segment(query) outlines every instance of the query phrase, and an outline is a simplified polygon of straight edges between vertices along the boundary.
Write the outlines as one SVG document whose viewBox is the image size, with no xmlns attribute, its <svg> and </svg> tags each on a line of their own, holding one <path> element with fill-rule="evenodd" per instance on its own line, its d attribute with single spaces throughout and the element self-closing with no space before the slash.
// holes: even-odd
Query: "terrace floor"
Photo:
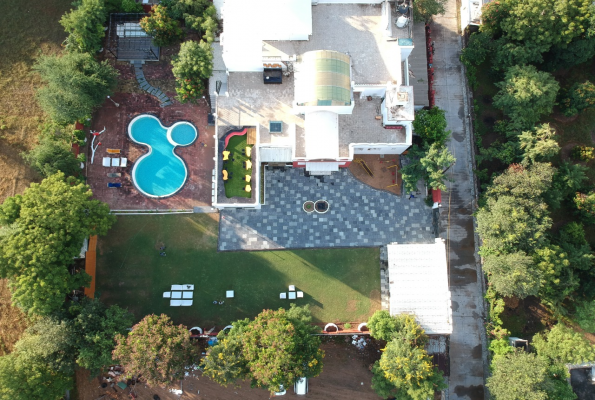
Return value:
<svg viewBox="0 0 595 400">
<path fill-rule="evenodd" d="M 108 101 L 94 114 L 91 131 L 100 131 L 106 126 L 106 131 L 98 137 L 101 143 L 95 154 L 94 164 L 90 163 L 91 155 L 87 145 L 87 177 L 95 198 L 107 203 L 112 210 L 190 209 L 200 206 L 207 206 L 211 204 L 212 171 L 214 167 L 213 154 L 214 142 L 213 127 L 208 127 L 207 118 L 209 107 L 204 105 L 181 104 L 176 101 L 172 106 L 161 108 L 156 98 L 143 94 L 116 94 L 113 98 L 121 107 L 117 107 Z M 128 137 L 127 129 L 130 121 L 139 114 L 150 114 L 158 117 L 163 125 L 167 127 L 180 120 L 192 122 L 198 130 L 199 136 L 191 146 L 176 148 L 175 152 L 185 160 L 188 170 L 188 178 L 183 188 L 173 196 L 161 199 L 150 198 L 139 193 L 132 183 L 130 174 L 135 161 L 148 151 L 146 147 L 133 143 Z M 102 158 L 107 157 L 128 157 L 128 167 L 102 167 Z M 107 188 L 108 181 L 122 183 L 122 188 Z M 121 154 L 107 154 L 108 148 L 121 150 Z M 108 178 L 107 173 L 122 173 L 120 178 Z M 91 139 L 89 134 L 89 144 Z"/>
<path fill-rule="evenodd" d="M 407 243 L 433 243 L 435 236 L 432 230 L 431 209 L 425 205 L 423 198 L 410 199 L 372 188 L 354 178 L 350 171 L 343 169 L 323 178 L 305 176 L 305 169 L 289 168 L 284 170 L 267 168 L 265 174 L 265 203 L 260 210 L 238 209 L 222 209 L 218 247 L 220 251 L 239 250 L 257 250 L 344 247 L 376 247 L 392 242 Z M 316 201 L 320 199 L 328 200 L 330 207 L 326 214 L 306 213 L 302 208 L 305 201 Z"/>
</svg>

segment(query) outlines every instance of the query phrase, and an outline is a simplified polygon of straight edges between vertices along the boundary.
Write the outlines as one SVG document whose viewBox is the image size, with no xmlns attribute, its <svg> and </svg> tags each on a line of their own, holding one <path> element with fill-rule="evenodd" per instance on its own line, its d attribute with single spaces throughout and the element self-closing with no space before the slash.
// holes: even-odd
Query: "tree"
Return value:
<svg viewBox="0 0 595 400">
<path fill-rule="evenodd" d="M 528 131 L 524 131 L 519 137 L 520 147 L 524 152 L 522 164 L 525 165 L 529 165 L 539 161 L 543 161 L 548 160 L 556 156 L 560 152 L 560 148 L 556 140 L 557 136 L 555 130 L 548 124 L 544 124 Z"/>
<path fill-rule="evenodd" d="M 477 213 L 477 231 L 483 242 L 481 251 L 484 256 L 493 252 L 498 253 L 504 253 L 520 251 L 530 253 L 547 242 L 546 234 L 553 222 L 549 216 L 546 204 L 541 199 L 535 199 L 533 204 L 525 206 L 519 203 L 519 199 L 512 196 L 501 196 L 496 199 L 488 198 L 486 204 Z"/>
<path fill-rule="evenodd" d="M 392 316 L 386 311 L 377 311 L 368 322 L 371 334 L 376 339 L 389 340 L 379 361 L 376 362 L 372 370 L 374 375 L 372 382 L 373 387 L 377 394 L 383 397 L 397 396 L 398 399 L 409 400 L 425 400 L 433 395 L 435 391 L 439 391 L 446 387 L 443 381 L 442 373 L 433 366 L 432 361 L 424 349 L 428 339 L 420 325 L 415 320 L 415 316 L 406 314 Z"/>
<path fill-rule="evenodd" d="M 595 85 L 588 80 L 582 83 L 578 83 L 573 84 L 561 101 L 560 106 L 564 114 L 569 117 L 573 116 L 586 109 L 595 107 Z"/>
<path fill-rule="evenodd" d="M 446 130 L 447 124 L 444 110 L 434 106 L 429 110 L 422 109 L 416 113 L 413 123 L 413 127 L 414 133 L 423 139 L 424 145 L 431 145 L 435 143 L 444 144 L 451 132 Z"/>
<path fill-rule="evenodd" d="M 492 361 L 492 376 L 487 379 L 487 385 L 493 398 L 497 400 L 575 400 L 576 396 L 567 382 L 568 372 L 564 366 L 554 365 L 549 365 L 547 360 L 534 354 L 517 351 L 503 356 L 497 357 Z"/>
<path fill-rule="evenodd" d="M 508 169 L 501 174 L 494 178 L 493 183 L 486 191 L 486 197 L 497 198 L 500 196 L 512 196 L 520 200 L 521 204 L 526 204 L 530 206 L 532 202 L 538 199 L 550 189 L 556 169 L 552 167 L 550 163 L 535 163 L 527 168 L 517 164 L 510 165 Z"/>
<path fill-rule="evenodd" d="M 595 38 L 591 37 L 587 38 L 578 38 L 574 40 L 566 46 L 554 45 L 545 56 L 544 68 L 549 71 L 554 71 L 560 69 L 570 68 L 588 61 L 595 56 Z"/>
<path fill-rule="evenodd" d="M 500 295 L 508 297 L 517 297 L 522 299 L 528 296 L 536 295 L 539 291 L 541 280 L 541 276 L 540 271 L 536 270 L 532 258 L 523 252 L 513 252 L 515 253 L 491 254 L 486 255 L 483 268 L 488 277 L 489 282 Z"/>
<path fill-rule="evenodd" d="M 422 22 L 429 23 L 435 15 L 444 15 L 445 11 L 446 0 L 418 0 L 413 3 L 413 12 L 414 20 L 418 22 Z"/>
<path fill-rule="evenodd" d="M 528 65 L 523 66 L 513 66 L 508 69 L 505 75 L 504 81 L 497 84 L 500 90 L 494 97 L 493 106 L 502 110 L 510 119 L 519 121 L 526 127 L 533 125 L 537 122 L 542 115 L 551 113 L 556 100 L 556 97 L 559 89 L 559 85 L 552 75 L 546 72 L 540 72 L 534 66 Z"/>
<path fill-rule="evenodd" d="M 48 366 L 26 357 L 19 357 L 18 353 L 12 353 L 8 355 L 0 357 L 0 399 L 5 400 L 58 400 L 63 399 L 65 391 L 73 388 L 73 381 L 71 377 L 55 371 Z"/>
<path fill-rule="evenodd" d="M 408 151 L 407 157 L 408 163 L 403 165 L 401 170 L 401 174 L 405 190 L 408 192 L 417 192 L 417 185 L 419 181 L 424 179 L 427 173 L 419 160 L 426 155 L 425 151 L 417 145 L 412 145 Z"/>
<path fill-rule="evenodd" d="M 89 53 L 66 53 L 62 57 L 52 56 L 42 56 L 32 68 L 39 73 L 42 80 L 48 84 L 37 91 L 37 97 L 41 107 L 53 120 L 60 124 L 67 125 L 86 118 L 91 115 L 95 107 L 103 103 L 107 95 L 110 95 L 117 82 L 118 72 L 105 61 L 99 64 Z"/>
<path fill-rule="evenodd" d="M 132 326 L 133 314 L 115 305 L 108 307 L 96 299 L 84 299 L 79 303 L 72 305 L 68 311 L 71 318 L 73 345 L 76 349 L 76 362 L 79 366 L 91 371 L 92 374 L 97 374 L 112 363 L 112 355 L 115 345 L 114 337 L 118 334 L 125 334 L 128 328 Z"/>
<path fill-rule="evenodd" d="M 566 0 L 552 3 L 546 0 L 529 0 L 521 2 L 510 0 L 504 0 L 499 8 L 502 14 L 489 23 L 497 22 L 503 35 L 508 41 L 521 43 L 528 47 L 534 47 L 541 52 L 548 51 L 552 45 L 566 46 L 575 38 L 581 36 L 588 28 L 590 16 L 589 9 L 590 2 L 586 0 Z M 558 18 L 561 14 L 565 18 Z"/>
<path fill-rule="evenodd" d="M 556 242 L 567 255 L 571 265 L 576 270 L 581 270 L 587 272 L 590 276 L 595 257 L 592 253 L 589 244 L 586 239 L 584 228 L 581 223 L 571 222 L 561 228 L 556 239 Z"/>
<path fill-rule="evenodd" d="M 406 191 L 413 192 L 417 190 L 417 184 L 420 179 L 423 179 L 431 189 L 437 189 L 446 190 L 445 180 L 449 179 L 445 176 L 446 171 L 454 164 L 456 160 L 445 146 L 438 143 L 435 143 L 423 150 L 414 145 L 410 148 L 409 153 L 411 161 L 400 170 Z"/>
<path fill-rule="evenodd" d="M 579 364 L 592 361 L 595 357 L 595 348 L 591 344 L 582 334 L 577 332 L 561 323 L 557 323 L 549 332 L 536 334 L 533 338 L 532 344 L 539 356 L 553 363 L 563 364 L 567 363 L 574 364 Z"/>
<path fill-rule="evenodd" d="M 571 265 L 567 255 L 559 246 L 551 244 L 542 248 L 536 250 L 534 258 L 536 267 L 541 273 L 542 282 L 539 294 L 543 302 L 555 308 L 559 307 L 565 299 L 579 287 L 579 280 L 577 275 Z"/>
<path fill-rule="evenodd" d="M 167 385 L 184 378 L 184 371 L 186 367 L 194 364 L 198 359 L 197 348 L 191 344 L 189 329 L 182 325 L 175 326 L 167 315 L 163 314 L 159 316 L 152 314 L 144 317 L 126 336 L 121 334 L 116 335 L 117 344 L 113 352 L 113 358 L 122 364 L 128 377 L 141 374 L 146 378 L 149 384 L 160 385 Z"/>
<path fill-rule="evenodd" d="M 195 101 L 201 97 L 205 89 L 203 82 L 211 76 L 213 65 L 213 57 L 212 48 L 209 43 L 203 42 L 188 41 L 183 43 L 177 56 L 172 59 L 172 70 L 176 80 L 176 91 L 178 95 L 178 100 L 182 103 L 190 101 Z"/>
<path fill-rule="evenodd" d="M 33 183 L 23 194 L 5 202 L 0 208 L 0 223 L 14 228 L 10 234 L 0 237 L 0 277 L 10 278 L 13 302 L 31 314 L 47 315 L 61 307 L 67 293 L 86 284 L 89 278 L 85 273 L 70 274 L 67 268 L 75 256 L 79 254 L 83 239 L 95 234 L 104 235 L 115 221 L 115 217 L 111 215 L 107 205 L 99 201 L 91 199 L 92 194 L 87 185 L 66 183 L 61 172 L 43 180 L 41 184 Z"/>
<path fill-rule="evenodd" d="M 179 41 L 183 37 L 183 33 L 179 26 L 178 22 L 173 19 L 168 15 L 167 8 L 161 5 L 155 5 L 152 9 L 149 15 L 140 20 L 140 27 L 150 36 L 153 38 L 153 41 L 156 46 L 167 46 Z"/>
<path fill-rule="evenodd" d="M 426 343 L 427 337 L 421 327 L 416 321 L 414 315 L 408 314 L 402 314 L 391 316 L 389 312 L 385 310 L 379 310 L 374 313 L 372 317 L 368 320 L 368 326 L 371 336 L 376 339 L 383 340 L 388 342 L 392 340 L 395 334 L 397 334 L 412 344 L 423 347 Z"/>
<path fill-rule="evenodd" d="M 67 176 L 76 176 L 80 171 L 80 163 L 75 156 L 67 144 L 46 138 L 42 140 L 40 144 L 27 153 L 23 153 L 23 158 L 41 175 L 46 178 L 60 171 Z"/>
<path fill-rule="evenodd" d="M 67 322 L 60 321 L 53 318 L 44 317 L 40 319 L 33 325 L 26 330 L 26 332 L 16 344 L 15 349 L 20 359 L 26 358 L 37 364 L 47 366 L 50 370 L 55 371 L 65 376 L 72 376 L 75 370 L 74 355 L 75 351 L 71 341 L 74 332 Z"/>
<path fill-rule="evenodd" d="M 595 333 L 595 300 L 590 301 L 581 301 L 577 303 L 574 314 L 572 319 L 578 324 L 581 328 L 590 333 Z"/>
<path fill-rule="evenodd" d="M 319 349 L 320 339 L 312 334 L 316 329 L 310 325 L 311 315 L 308 307 L 294 307 L 289 310 L 280 309 L 277 311 L 265 310 L 252 321 L 244 320 L 234 322 L 233 327 L 228 334 L 220 334 L 220 340 L 218 344 L 209 349 L 204 361 L 206 375 L 222 385 L 226 385 L 240 379 L 250 378 L 256 386 L 267 388 L 272 392 L 277 391 L 280 385 L 289 386 L 302 377 L 314 377 L 320 374 L 322 366 L 323 351 Z"/>
<path fill-rule="evenodd" d="M 592 191 L 587 194 L 580 193 L 576 193 L 574 200 L 575 205 L 578 209 L 579 213 L 583 218 L 583 221 L 589 224 L 595 224 L 595 191 Z"/>
<path fill-rule="evenodd" d="M 94 53 L 98 52 L 101 48 L 101 42 L 104 35 L 103 23 L 105 23 L 107 16 L 103 0 L 81 0 L 76 10 L 71 10 L 62 17 L 60 21 L 65 30 L 69 35 L 65 42 L 65 46 L 68 51 Z"/>
<path fill-rule="evenodd" d="M 568 198 L 584 188 L 588 178 L 586 174 L 588 168 L 579 164 L 573 164 L 565 161 L 561 163 L 553 178 L 551 189 L 544 194 L 544 197 L 552 209 L 556 209 L 560 207 L 562 201 Z"/>
</svg>

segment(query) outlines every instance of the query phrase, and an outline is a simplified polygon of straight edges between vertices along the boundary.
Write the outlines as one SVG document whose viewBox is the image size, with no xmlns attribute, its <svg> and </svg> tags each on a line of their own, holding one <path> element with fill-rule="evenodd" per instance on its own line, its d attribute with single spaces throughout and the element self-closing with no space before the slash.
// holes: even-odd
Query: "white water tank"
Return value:
<svg viewBox="0 0 595 400">
<path fill-rule="evenodd" d="M 404 28 L 408 25 L 409 21 L 409 19 L 404 15 L 402 15 L 397 18 L 396 23 L 397 28 Z"/>
</svg>

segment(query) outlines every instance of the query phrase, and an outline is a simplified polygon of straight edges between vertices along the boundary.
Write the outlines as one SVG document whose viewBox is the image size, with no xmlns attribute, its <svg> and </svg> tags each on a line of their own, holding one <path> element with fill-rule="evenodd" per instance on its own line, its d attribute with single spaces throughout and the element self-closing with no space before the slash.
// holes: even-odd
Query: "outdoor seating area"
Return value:
<svg viewBox="0 0 595 400">
<path fill-rule="evenodd" d="M 194 290 L 194 284 L 185 284 L 183 285 L 175 284 L 171 286 L 171 291 L 163 292 L 163 298 L 170 299 L 170 306 L 190 306 L 193 304 Z"/>
<path fill-rule="evenodd" d="M 229 132 L 225 140 L 225 147 L 222 152 L 222 167 L 221 174 L 225 189 L 226 198 L 239 197 L 251 198 L 252 187 L 251 183 L 253 166 L 251 158 L 252 154 L 252 145 L 247 145 L 247 129 L 240 131 L 233 131 Z"/>
<path fill-rule="evenodd" d="M 288 289 L 290 290 L 287 292 L 281 292 L 279 298 L 281 299 L 285 299 L 294 300 L 305 297 L 304 296 L 304 292 L 302 291 L 296 291 L 296 286 L 294 285 L 289 285 Z"/>
</svg>

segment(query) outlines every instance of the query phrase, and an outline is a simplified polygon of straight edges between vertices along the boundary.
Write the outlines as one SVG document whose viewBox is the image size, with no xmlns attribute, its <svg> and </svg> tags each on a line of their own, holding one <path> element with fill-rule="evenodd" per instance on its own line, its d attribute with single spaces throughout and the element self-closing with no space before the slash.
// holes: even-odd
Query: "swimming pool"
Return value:
<svg viewBox="0 0 595 400">
<path fill-rule="evenodd" d="M 182 188 L 187 178 L 187 168 L 184 161 L 173 150 L 178 146 L 187 146 L 193 143 L 198 136 L 198 131 L 191 123 L 184 121 L 177 122 L 168 128 L 164 127 L 158 118 L 146 114 L 135 117 L 128 126 L 128 135 L 133 142 L 149 147 L 149 152 L 138 159 L 132 170 L 132 180 L 137 189 L 146 196 L 158 198 L 171 196 Z"/>
</svg>

